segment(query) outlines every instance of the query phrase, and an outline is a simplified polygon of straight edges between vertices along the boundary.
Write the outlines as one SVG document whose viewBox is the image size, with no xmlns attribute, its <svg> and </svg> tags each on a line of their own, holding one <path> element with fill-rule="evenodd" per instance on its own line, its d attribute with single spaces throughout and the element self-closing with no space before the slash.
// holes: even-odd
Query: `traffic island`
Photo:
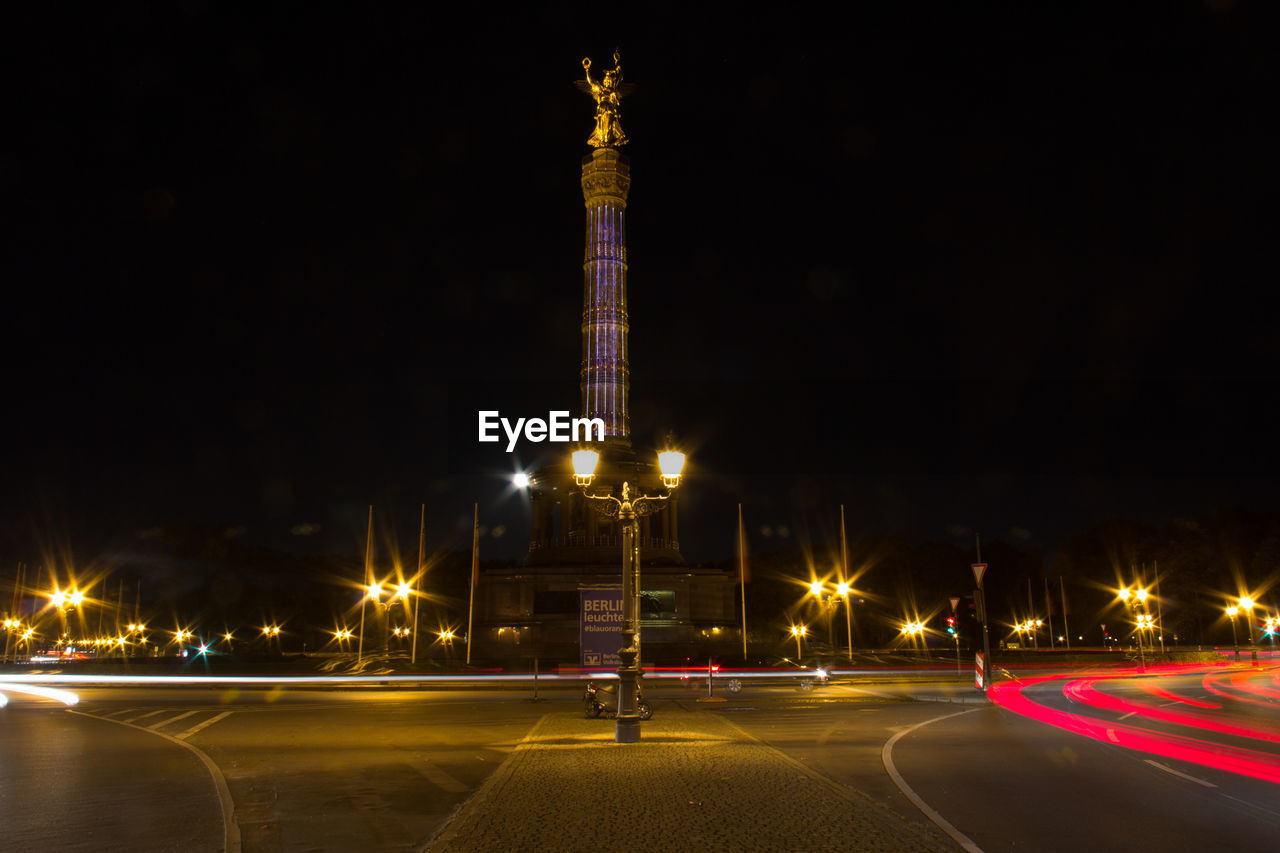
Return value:
<svg viewBox="0 0 1280 853">
<path fill-rule="evenodd" d="M 940 832 L 908 820 L 859 792 L 828 779 L 742 731 L 715 713 L 665 709 L 643 724 L 642 740 L 633 744 L 615 744 L 612 726 L 565 712 L 545 716 L 502 765 L 427 846 L 432 851 L 552 850 L 563 851 L 608 849 L 629 838 L 639 850 L 710 849 L 729 851 L 787 850 L 950 851 L 955 846 Z"/>
</svg>

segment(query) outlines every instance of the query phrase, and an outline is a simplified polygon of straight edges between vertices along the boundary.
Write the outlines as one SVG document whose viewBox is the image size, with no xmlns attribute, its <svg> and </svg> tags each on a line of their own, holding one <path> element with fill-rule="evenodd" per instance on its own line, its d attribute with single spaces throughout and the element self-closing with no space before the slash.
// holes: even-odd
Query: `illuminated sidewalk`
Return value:
<svg viewBox="0 0 1280 853">
<path fill-rule="evenodd" d="M 643 741 L 632 745 L 614 744 L 614 722 L 558 712 L 547 715 L 429 845 L 431 851 L 544 850 L 548 851 L 609 850 L 776 851 L 781 850 L 952 851 L 956 846 L 933 828 L 911 822 L 856 791 L 829 780 L 745 733 L 712 711 L 664 710 L 643 725 Z"/>
</svg>

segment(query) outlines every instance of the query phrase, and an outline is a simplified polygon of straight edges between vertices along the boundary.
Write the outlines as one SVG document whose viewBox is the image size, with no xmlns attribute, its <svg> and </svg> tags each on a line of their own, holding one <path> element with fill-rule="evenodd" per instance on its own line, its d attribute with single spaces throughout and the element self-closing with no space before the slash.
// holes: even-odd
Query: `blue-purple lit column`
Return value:
<svg viewBox="0 0 1280 853">
<path fill-rule="evenodd" d="M 583 160 L 582 185 L 587 214 L 584 272 L 584 304 L 582 328 L 583 353 L 581 371 L 582 412 L 585 418 L 599 418 L 605 423 L 605 438 L 629 441 L 629 416 L 628 321 L 627 317 L 625 211 L 629 185 L 629 164 L 626 157 L 613 148 L 599 148 Z"/>
</svg>

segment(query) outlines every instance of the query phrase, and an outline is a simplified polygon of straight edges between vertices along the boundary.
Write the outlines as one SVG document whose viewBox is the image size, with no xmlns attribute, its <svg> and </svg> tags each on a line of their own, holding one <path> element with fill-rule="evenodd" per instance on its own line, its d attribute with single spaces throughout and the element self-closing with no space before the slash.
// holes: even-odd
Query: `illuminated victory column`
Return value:
<svg viewBox="0 0 1280 853">
<path fill-rule="evenodd" d="M 615 52 L 615 67 L 598 81 L 591 78 L 589 58 L 582 61 L 586 77 L 577 84 L 595 98 L 597 105 L 596 126 L 588 142 L 595 150 L 583 160 L 581 182 L 587 214 L 584 268 L 584 301 L 582 327 L 581 406 L 584 417 L 603 419 L 606 438 L 629 442 L 627 274 L 625 212 L 630 184 L 629 160 L 616 149 L 628 141 L 620 124 L 619 99 L 627 93 L 628 84 L 622 84 L 619 57 Z"/>
<path fill-rule="evenodd" d="M 629 404 L 630 377 L 625 214 L 631 182 L 629 159 L 618 150 L 628 141 L 621 124 L 620 101 L 633 87 L 623 82 L 619 53 L 613 53 L 613 68 L 593 76 L 589 58 L 582 61 L 585 76 L 575 84 L 595 101 L 594 127 L 586 143 L 594 150 L 582 159 L 581 184 L 586 211 L 580 383 L 582 416 L 603 420 L 605 437 L 592 491 L 620 494 L 624 481 L 636 492 L 655 495 L 664 491 L 653 448 L 633 449 Z M 577 661 L 581 591 L 618 585 L 621 533 L 617 518 L 597 515 L 576 486 L 567 450 L 563 458 L 530 476 L 531 523 L 529 552 L 521 566 L 482 572 L 476 640 L 485 658 L 498 660 L 540 655 L 543 661 Z M 678 494 L 673 494 L 660 509 L 639 519 L 638 553 L 644 572 L 642 616 L 646 656 L 681 655 L 708 650 L 733 625 L 733 588 L 722 571 L 687 566 L 679 550 Z"/>
</svg>

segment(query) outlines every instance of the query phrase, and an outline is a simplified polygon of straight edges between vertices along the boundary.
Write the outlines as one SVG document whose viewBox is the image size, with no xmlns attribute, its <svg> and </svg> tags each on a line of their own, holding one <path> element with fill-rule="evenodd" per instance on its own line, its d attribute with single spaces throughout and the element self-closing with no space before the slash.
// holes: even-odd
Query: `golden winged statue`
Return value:
<svg viewBox="0 0 1280 853">
<path fill-rule="evenodd" d="M 625 144 L 628 140 L 621 126 L 620 113 L 620 99 L 636 89 L 633 84 L 623 82 L 619 51 L 613 52 L 614 68 L 605 72 L 601 81 L 595 81 L 590 74 L 591 60 L 584 56 L 582 63 L 586 79 L 575 81 L 575 85 L 582 91 L 592 96 L 596 103 L 595 127 L 587 143 L 596 148 L 615 148 Z"/>
</svg>

